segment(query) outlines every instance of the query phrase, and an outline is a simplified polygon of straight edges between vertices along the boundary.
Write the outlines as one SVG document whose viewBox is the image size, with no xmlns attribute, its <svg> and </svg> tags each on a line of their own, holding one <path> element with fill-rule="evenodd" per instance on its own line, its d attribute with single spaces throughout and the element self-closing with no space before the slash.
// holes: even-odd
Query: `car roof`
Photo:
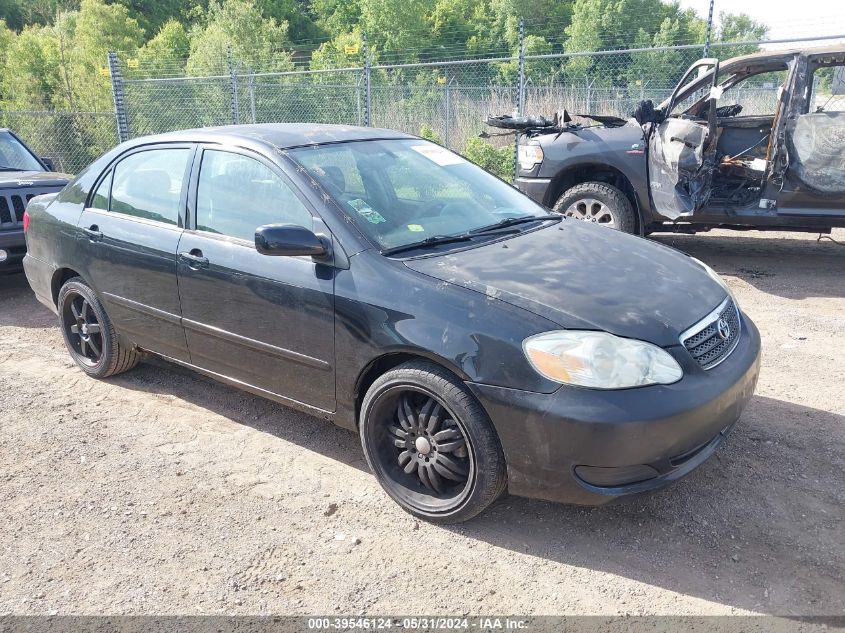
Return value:
<svg viewBox="0 0 845 633">
<path fill-rule="evenodd" d="M 839 43 L 824 46 L 808 48 L 791 48 L 759 51 L 752 53 L 732 58 L 722 61 L 720 65 L 724 68 L 732 68 L 750 63 L 785 59 L 799 55 L 810 57 L 841 56 L 845 55 L 845 45 Z"/>
<path fill-rule="evenodd" d="M 394 130 L 367 127 L 306 123 L 267 123 L 263 124 L 245 124 L 191 129 L 166 133 L 154 136 L 138 137 L 125 144 L 124 148 L 140 145 L 163 142 L 201 142 L 243 144 L 259 144 L 278 149 L 284 149 L 326 143 L 344 142 L 360 140 L 417 138 Z"/>
</svg>

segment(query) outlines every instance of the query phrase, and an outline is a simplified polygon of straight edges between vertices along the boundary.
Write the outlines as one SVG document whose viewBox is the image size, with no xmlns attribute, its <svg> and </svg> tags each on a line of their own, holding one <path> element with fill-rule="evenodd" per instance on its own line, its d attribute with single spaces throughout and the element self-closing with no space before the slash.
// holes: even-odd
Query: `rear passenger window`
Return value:
<svg viewBox="0 0 845 633">
<path fill-rule="evenodd" d="M 156 149 L 133 154 L 119 162 L 114 169 L 110 211 L 175 225 L 178 224 L 182 185 L 190 153 L 190 149 Z"/>
<path fill-rule="evenodd" d="M 243 155 L 217 150 L 204 150 L 202 159 L 197 192 L 197 230 L 220 234 L 253 242 L 255 231 L 258 227 L 269 224 L 293 224 L 312 229 L 313 217 L 288 184 L 261 162 Z"/>
<path fill-rule="evenodd" d="M 93 196 L 90 207 L 96 209 L 105 210 L 109 210 L 109 197 L 113 172 L 110 170 L 106 177 L 101 182 Z"/>
</svg>

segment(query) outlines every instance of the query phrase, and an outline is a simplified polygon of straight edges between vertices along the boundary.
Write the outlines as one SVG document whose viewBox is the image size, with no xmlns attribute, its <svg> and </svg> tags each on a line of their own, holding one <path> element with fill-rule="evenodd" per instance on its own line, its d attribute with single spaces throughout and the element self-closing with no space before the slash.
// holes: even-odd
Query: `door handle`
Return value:
<svg viewBox="0 0 845 633">
<path fill-rule="evenodd" d="M 83 231 L 90 241 L 100 241 L 103 237 L 103 233 L 99 229 L 98 225 L 94 224 L 87 228 L 83 228 Z"/>
<path fill-rule="evenodd" d="M 204 257 L 201 250 L 197 249 L 193 249 L 190 251 L 179 253 L 179 258 L 188 264 L 191 269 L 208 268 L 209 264 L 208 258 Z"/>
</svg>

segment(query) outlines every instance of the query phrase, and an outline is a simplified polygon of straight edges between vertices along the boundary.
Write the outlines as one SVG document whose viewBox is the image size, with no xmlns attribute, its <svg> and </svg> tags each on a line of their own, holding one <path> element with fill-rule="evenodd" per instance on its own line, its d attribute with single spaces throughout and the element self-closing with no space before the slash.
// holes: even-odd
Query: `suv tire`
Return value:
<svg viewBox="0 0 845 633">
<path fill-rule="evenodd" d="M 458 377 L 434 363 L 420 360 L 405 363 L 383 374 L 370 387 L 362 403 L 359 428 L 362 445 L 367 462 L 383 489 L 406 511 L 425 520 L 443 523 L 458 523 L 474 517 L 495 501 L 506 489 L 506 463 L 497 435 L 483 407 Z"/>
<path fill-rule="evenodd" d="M 553 208 L 555 212 L 574 218 L 599 224 L 631 234 L 636 233 L 636 221 L 633 207 L 624 193 L 614 186 L 601 182 L 587 182 L 572 187 L 564 192 L 558 199 Z"/>
</svg>

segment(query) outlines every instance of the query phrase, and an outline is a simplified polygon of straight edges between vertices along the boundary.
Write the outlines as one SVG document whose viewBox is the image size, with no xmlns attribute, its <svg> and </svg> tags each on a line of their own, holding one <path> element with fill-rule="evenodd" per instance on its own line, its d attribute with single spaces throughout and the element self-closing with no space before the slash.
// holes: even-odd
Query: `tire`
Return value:
<svg viewBox="0 0 845 633">
<path fill-rule="evenodd" d="M 88 375 L 97 378 L 103 378 L 122 373 L 136 366 L 141 357 L 140 353 L 121 344 L 112 324 L 101 303 L 92 289 L 78 276 L 67 281 L 60 290 L 57 302 L 63 336 L 70 355 L 79 367 Z"/>
<path fill-rule="evenodd" d="M 636 233 L 636 222 L 634 210 L 629 200 L 622 191 L 611 185 L 601 182 L 587 182 L 572 187 L 564 192 L 558 199 L 553 208 L 555 212 L 582 220 L 593 222 L 628 233 Z"/>
<path fill-rule="evenodd" d="M 362 403 L 359 431 L 366 460 L 384 490 L 406 511 L 425 520 L 441 523 L 458 523 L 476 516 L 496 500 L 506 489 L 506 464 L 498 438 L 486 413 L 478 401 L 457 377 L 434 363 L 415 359 L 397 367 L 379 377 L 368 390 Z"/>
</svg>

